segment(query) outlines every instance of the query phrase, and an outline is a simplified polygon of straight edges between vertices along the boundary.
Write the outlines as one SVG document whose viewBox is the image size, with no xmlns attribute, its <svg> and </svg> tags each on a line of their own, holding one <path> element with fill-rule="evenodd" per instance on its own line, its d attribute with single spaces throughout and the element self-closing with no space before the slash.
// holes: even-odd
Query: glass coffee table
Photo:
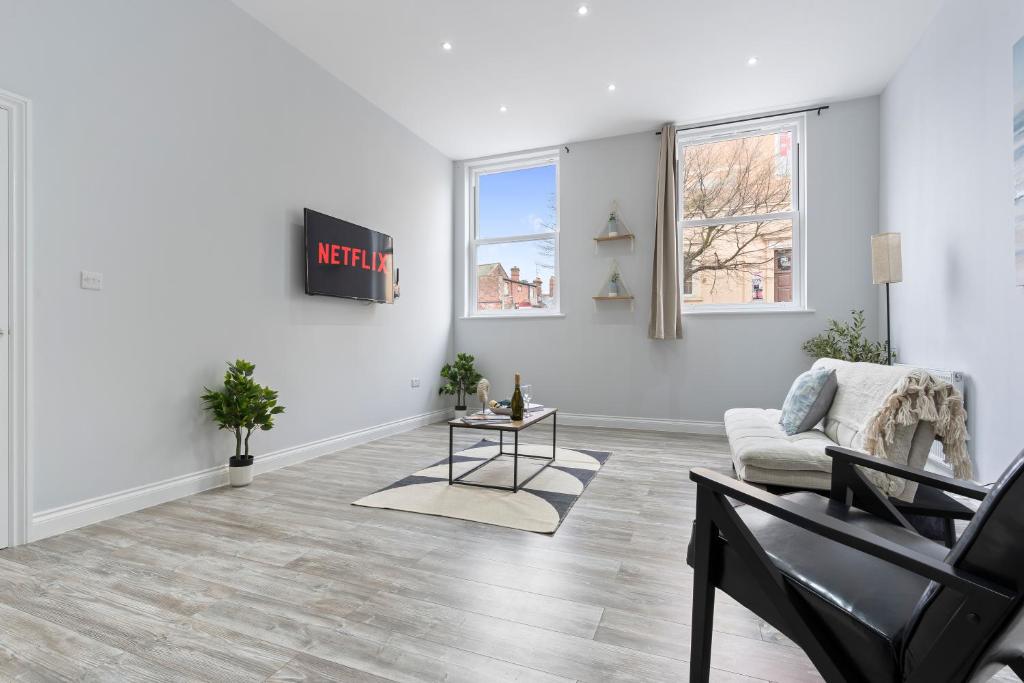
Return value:
<svg viewBox="0 0 1024 683">
<path fill-rule="evenodd" d="M 521 421 L 482 423 L 467 423 L 460 419 L 455 419 L 448 422 L 449 430 L 449 484 L 471 486 L 516 492 L 527 484 L 555 461 L 557 426 L 557 409 L 546 407 L 527 413 Z M 453 476 L 454 436 L 454 429 L 468 429 L 499 432 L 499 450 L 497 454 L 458 476 Z M 552 448 L 550 457 L 519 453 L 519 434 L 518 433 L 548 418 L 552 420 Z M 487 484 L 481 482 L 465 481 L 466 477 L 503 456 L 513 458 L 513 474 L 511 486 Z M 519 483 L 518 470 L 518 462 L 520 458 L 543 461 L 543 465 L 524 480 Z M 513 434 L 514 447 L 512 452 L 504 452 L 504 435 L 507 431 Z"/>
</svg>

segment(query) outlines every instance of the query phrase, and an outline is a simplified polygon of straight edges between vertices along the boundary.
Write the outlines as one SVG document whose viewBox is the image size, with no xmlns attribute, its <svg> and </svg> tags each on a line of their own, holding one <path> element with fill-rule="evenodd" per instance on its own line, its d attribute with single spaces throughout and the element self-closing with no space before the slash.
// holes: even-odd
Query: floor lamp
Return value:
<svg viewBox="0 0 1024 683">
<path fill-rule="evenodd" d="M 885 284 L 886 290 L 886 322 L 887 344 L 887 363 L 892 366 L 892 349 L 891 338 L 889 286 L 893 283 L 898 283 L 902 280 L 901 236 L 898 232 L 887 232 L 871 235 L 872 271 L 872 284 Z"/>
</svg>

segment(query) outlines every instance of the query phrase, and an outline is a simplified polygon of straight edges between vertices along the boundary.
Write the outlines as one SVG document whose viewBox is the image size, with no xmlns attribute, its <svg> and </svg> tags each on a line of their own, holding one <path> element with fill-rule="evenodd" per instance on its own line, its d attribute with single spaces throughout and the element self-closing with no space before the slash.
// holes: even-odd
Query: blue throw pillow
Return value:
<svg viewBox="0 0 1024 683">
<path fill-rule="evenodd" d="M 780 424 L 788 436 L 812 429 L 825 417 L 835 396 L 838 386 L 835 370 L 819 368 L 810 370 L 798 376 L 791 387 L 783 405 Z"/>
</svg>

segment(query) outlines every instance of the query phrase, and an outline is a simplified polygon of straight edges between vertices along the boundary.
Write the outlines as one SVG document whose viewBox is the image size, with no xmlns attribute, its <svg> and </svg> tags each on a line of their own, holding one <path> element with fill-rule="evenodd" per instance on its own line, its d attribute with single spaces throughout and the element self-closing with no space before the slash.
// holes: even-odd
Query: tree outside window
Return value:
<svg viewBox="0 0 1024 683">
<path fill-rule="evenodd" d="M 803 120 L 790 120 L 742 130 L 701 130 L 699 135 L 679 135 L 680 185 L 680 241 L 681 285 L 685 306 L 739 306 L 790 305 L 801 303 L 794 300 L 794 262 L 801 221 L 797 181 L 798 147 Z"/>
</svg>

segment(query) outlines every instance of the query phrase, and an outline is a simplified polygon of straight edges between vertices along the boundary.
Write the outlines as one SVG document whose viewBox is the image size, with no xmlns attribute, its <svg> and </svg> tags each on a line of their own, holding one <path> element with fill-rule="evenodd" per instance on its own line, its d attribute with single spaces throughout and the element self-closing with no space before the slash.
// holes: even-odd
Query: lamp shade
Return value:
<svg viewBox="0 0 1024 683">
<path fill-rule="evenodd" d="M 872 280 L 873 284 L 897 283 L 902 281 L 901 235 L 896 232 L 888 232 L 871 235 L 872 269 Z"/>
</svg>

